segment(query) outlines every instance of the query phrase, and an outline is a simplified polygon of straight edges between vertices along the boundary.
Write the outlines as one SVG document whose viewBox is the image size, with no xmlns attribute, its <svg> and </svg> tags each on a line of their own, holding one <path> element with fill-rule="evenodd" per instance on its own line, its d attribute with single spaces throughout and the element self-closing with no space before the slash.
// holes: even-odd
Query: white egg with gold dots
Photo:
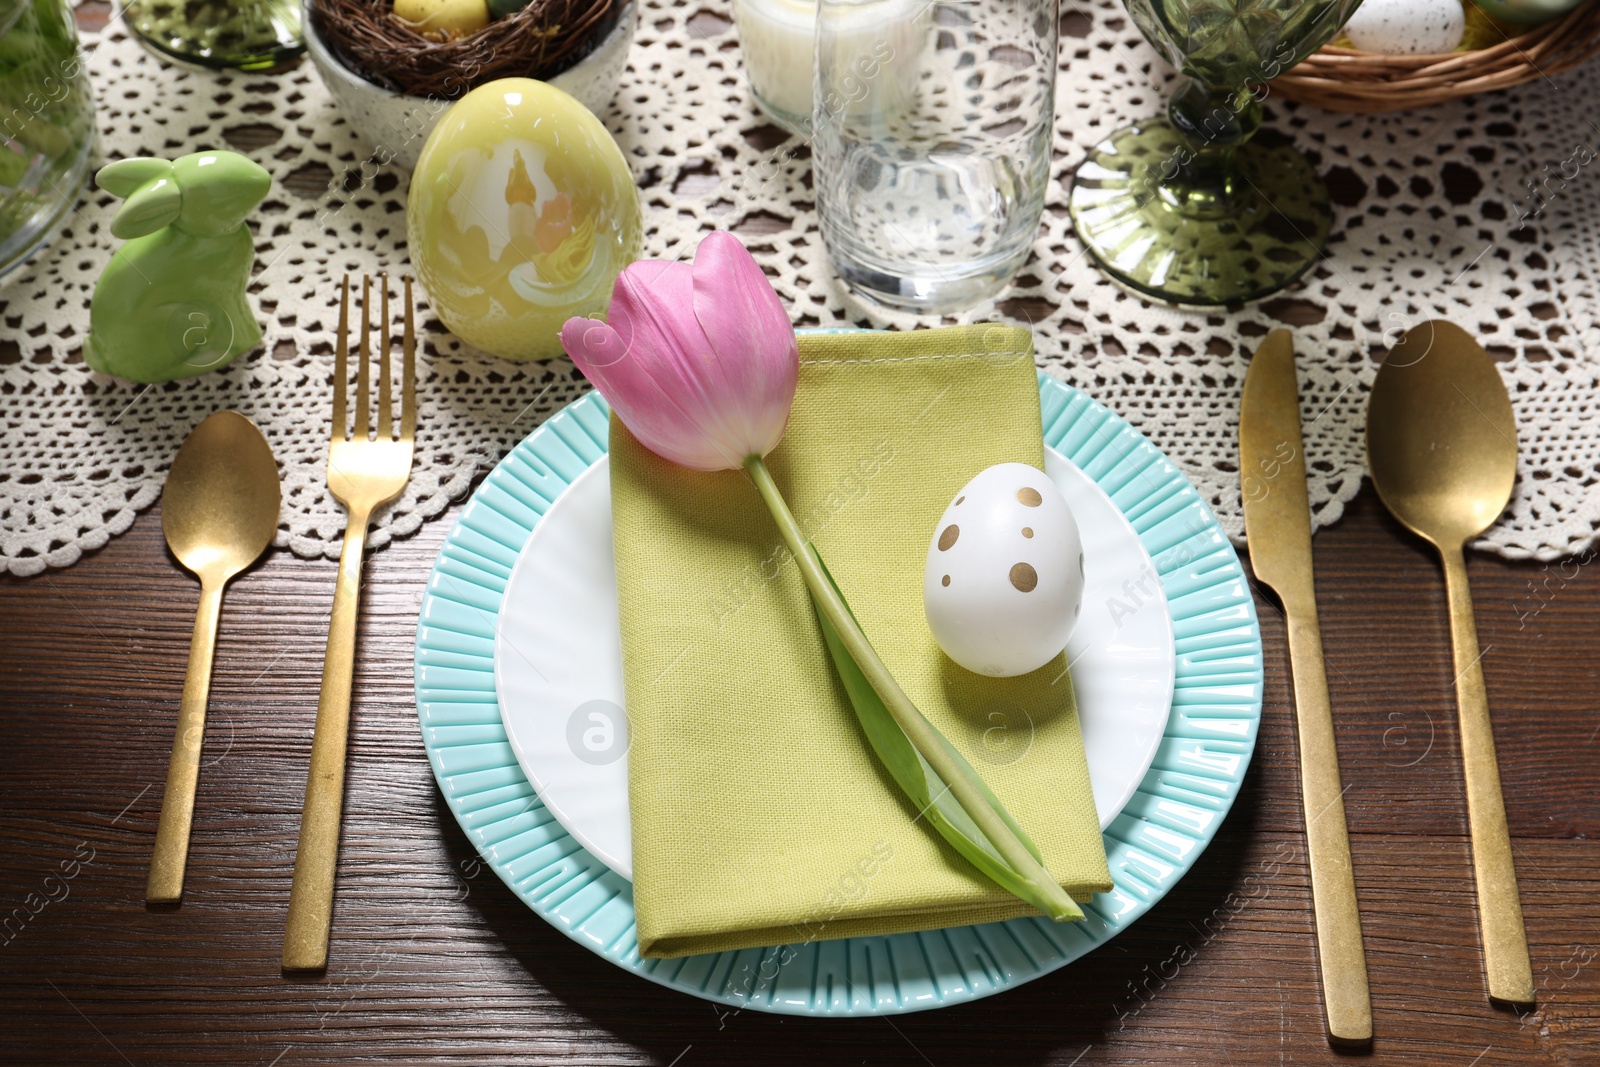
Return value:
<svg viewBox="0 0 1600 1067">
<path fill-rule="evenodd" d="M 927 556 L 924 585 L 925 613 L 931 630 L 943 651 L 963 668 L 988 677 L 1012 677 L 1044 668 L 1064 650 L 1081 612 L 1086 567 L 1080 533 L 1072 511 L 1053 481 L 1041 470 L 1023 463 L 1005 463 L 986 468 L 965 485 L 945 510 L 933 534 Z"/>
</svg>

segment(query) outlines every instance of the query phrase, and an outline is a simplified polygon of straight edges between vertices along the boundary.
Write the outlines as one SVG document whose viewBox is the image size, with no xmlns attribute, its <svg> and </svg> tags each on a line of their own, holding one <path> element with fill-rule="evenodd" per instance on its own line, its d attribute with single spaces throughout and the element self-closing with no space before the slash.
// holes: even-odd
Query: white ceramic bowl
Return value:
<svg viewBox="0 0 1600 1067">
<path fill-rule="evenodd" d="M 308 51 L 321 78 L 348 123 L 381 155 L 408 169 L 413 169 L 430 131 L 453 101 L 401 94 L 369 82 L 343 64 L 316 33 L 309 0 L 302 4 L 302 28 Z M 597 116 L 607 107 L 616 90 L 634 38 L 638 5 L 630 2 L 616 25 L 592 52 L 575 65 L 550 79 L 548 83 L 570 94 Z"/>
</svg>

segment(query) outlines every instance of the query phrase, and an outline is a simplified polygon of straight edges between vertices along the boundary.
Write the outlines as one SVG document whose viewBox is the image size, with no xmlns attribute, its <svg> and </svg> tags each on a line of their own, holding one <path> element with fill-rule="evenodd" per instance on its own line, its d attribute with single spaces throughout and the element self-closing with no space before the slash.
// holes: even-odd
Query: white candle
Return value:
<svg viewBox="0 0 1600 1067">
<path fill-rule="evenodd" d="M 781 126 L 803 135 L 809 135 L 813 88 L 813 59 L 816 3 L 805 0 L 735 0 L 734 12 L 746 74 L 757 101 Z"/>
</svg>

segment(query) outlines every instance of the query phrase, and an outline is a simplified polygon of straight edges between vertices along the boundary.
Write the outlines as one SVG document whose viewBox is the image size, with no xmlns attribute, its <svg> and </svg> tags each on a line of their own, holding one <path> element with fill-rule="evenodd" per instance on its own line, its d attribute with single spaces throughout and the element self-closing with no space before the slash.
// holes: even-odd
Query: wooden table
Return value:
<svg viewBox="0 0 1600 1067">
<path fill-rule="evenodd" d="M 1175 1064 L 1333 1062 L 1321 1024 L 1281 615 L 1258 597 L 1267 651 L 1266 708 L 1255 758 L 1240 797 L 1215 840 L 1177 889 L 1117 940 L 1054 975 L 977 1004 L 892 1019 L 822 1022 L 723 1009 L 622 973 L 544 924 L 481 863 L 441 800 L 423 753 L 413 704 L 411 648 L 424 578 L 448 528 L 448 516 L 369 558 L 355 690 L 355 722 L 331 971 L 324 978 L 285 979 L 278 963 L 335 566 L 275 551 L 231 588 L 224 610 L 184 905 L 147 909 L 143 895 L 197 586 L 165 553 L 157 509 L 104 549 L 65 571 L 0 582 L 0 749 L 7 763 L 0 779 L 0 988 L 10 1012 L 0 1032 L 0 1061 L 18 1063 L 634 1063 Z M 1484 998 L 1459 770 L 1444 597 L 1438 565 L 1364 493 L 1341 523 L 1316 537 L 1323 622 L 1372 980 L 1377 1037 L 1372 1063 L 1434 1065 L 1600 1063 L 1600 715 L 1597 711 L 1600 577 L 1586 569 L 1473 559 L 1471 569 L 1540 1005 L 1526 1017 L 1490 1007 Z"/>
<path fill-rule="evenodd" d="M 68 570 L 0 584 L 0 989 L 9 1012 L 0 1032 L 0 1061 L 22 1064 L 599 1063 L 718 1064 L 1276 1064 L 1364 1059 L 1380 1065 L 1600 1064 L 1600 659 L 1600 573 L 1579 564 L 1519 565 L 1479 557 L 1470 564 L 1540 1006 L 1524 1016 L 1489 1006 L 1481 978 L 1442 578 L 1431 554 L 1390 520 L 1368 491 L 1316 542 L 1322 617 L 1372 983 L 1377 1041 L 1367 1057 L 1334 1054 L 1323 1037 L 1281 615 L 1258 595 L 1267 655 L 1266 702 L 1256 756 L 1234 809 L 1188 878 L 1122 937 L 1056 974 L 976 1004 L 899 1018 L 829 1022 L 732 1012 L 620 973 L 535 917 L 479 859 L 439 797 L 422 749 L 412 696 L 412 643 L 424 579 L 453 516 L 371 556 L 366 571 L 345 827 L 331 969 L 325 977 L 284 978 L 278 963 L 336 564 L 274 552 L 231 588 L 224 608 L 185 899 L 181 909 L 146 908 L 143 891 L 186 656 L 197 586 L 165 553 L 157 508 L 128 533 Z M 86 25 L 107 17 L 95 0 L 79 10 Z"/>
</svg>

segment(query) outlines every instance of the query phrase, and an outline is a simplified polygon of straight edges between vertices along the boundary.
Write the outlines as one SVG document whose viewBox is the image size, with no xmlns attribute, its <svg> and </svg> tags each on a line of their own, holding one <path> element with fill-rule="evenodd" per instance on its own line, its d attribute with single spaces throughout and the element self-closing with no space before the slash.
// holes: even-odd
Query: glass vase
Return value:
<svg viewBox="0 0 1600 1067">
<path fill-rule="evenodd" d="M 73 15 L 65 0 L 0 0 L 0 277 L 21 264 L 56 233 L 74 209 L 88 178 L 95 142 L 93 102 L 78 45 Z"/>
</svg>

